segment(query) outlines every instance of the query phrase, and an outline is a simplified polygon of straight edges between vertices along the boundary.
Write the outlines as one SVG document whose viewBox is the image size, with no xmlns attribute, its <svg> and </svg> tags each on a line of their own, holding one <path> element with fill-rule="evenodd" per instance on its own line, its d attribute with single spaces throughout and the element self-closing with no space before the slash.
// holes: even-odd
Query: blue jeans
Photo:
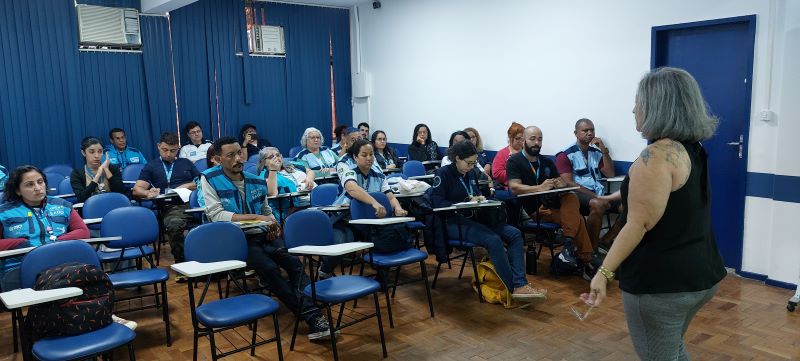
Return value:
<svg viewBox="0 0 800 361">
<path fill-rule="evenodd" d="M 515 227 L 505 224 L 490 228 L 471 219 L 461 217 L 461 235 L 464 240 L 480 246 L 488 250 L 489 256 L 498 274 L 511 293 L 517 287 L 524 286 L 528 284 L 525 274 L 523 239 L 521 232 Z M 447 230 L 449 239 L 457 239 L 459 235 L 459 221 L 451 216 L 447 221 Z"/>
</svg>

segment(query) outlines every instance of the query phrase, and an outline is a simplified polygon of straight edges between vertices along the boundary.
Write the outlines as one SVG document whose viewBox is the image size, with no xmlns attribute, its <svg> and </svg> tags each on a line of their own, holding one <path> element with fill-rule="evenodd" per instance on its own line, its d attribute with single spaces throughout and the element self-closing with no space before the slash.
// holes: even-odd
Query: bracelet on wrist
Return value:
<svg viewBox="0 0 800 361">
<path fill-rule="evenodd" d="M 615 276 L 615 272 L 612 271 L 603 266 L 600 266 L 598 270 L 598 272 L 599 272 L 609 281 L 613 280 Z"/>
</svg>

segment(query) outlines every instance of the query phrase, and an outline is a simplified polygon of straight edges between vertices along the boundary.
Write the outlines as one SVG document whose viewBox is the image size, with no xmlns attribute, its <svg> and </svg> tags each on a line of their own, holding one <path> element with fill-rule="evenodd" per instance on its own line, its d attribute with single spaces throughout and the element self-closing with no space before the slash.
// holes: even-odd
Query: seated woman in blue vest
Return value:
<svg viewBox="0 0 800 361">
<path fill-rule="evenodd" d="M 114 192 L 126 194 L 127 190 L 123 184 L 119 166 L 110 164 L 110 157 L 106 156 L 104 161 L 101 162 L 104 154 L 103 146 L 98 138 L 90 136 L 83 139 L 81 143 L 81 153 L 85 160 L 84 167 L 73 170 L 70 176 L 70 183 L 75 194 L 77 202 L 84 202 L 90 197 L 95 194 L 107 192 Z"/>
<path fill-rule="evenodd" d="M 300 140 L 300 146 L 304 148 L 296 155 L 295 159 L 299 159 L 307 162 L 311 170 L 314 170 L 317 177 L 323 175 L 329 174 L 335 171 L 335 167 L 340 157 L 335 152 L 322 145 L 324 141 L 322 134 L 317 128 L 309 127 L 304 132 Z"/>
<path fill-rule="evenodd" d="M 449 214 L 447 221 L 447 234 L 456 238 L 460 231 L 464 240 L 486 248 L 497 273 L 512 295 L 514 299 L 544 298 L 547 291 L 533 288 L 526 280 L 522 234 L 518 229 L 505 223 L 491 228 L 472 218 L 468 218 L 458 214 Z M 430 195 L 431 206 L 435 208 L 449 207 L 456 203 L 468 201 L 481 201 L 486 199 L 481 193 L 477 181 L 483 170 L 476 168 L 478 155 L 476 147 L 467 139 L 453 144 L 448 150 L 448 156 L 453 162 L 436 170 L 436 177 Z"/>
<path fill-rule="evenodd" d="M 307 164 L 301 161 L 297 161 L 285 162 L 277 148 L 271 147 L 263 148 L 259 153 L 259 160 L 257 166 L 257 170 L 260 177 L 266 180 L 268 191 L 268 196 L 305 191 L 310 191 L 317 185 L 314 181 L 315 176 L 313 171 L 307 168 Z M 296 197 L 292 200 L 287 199 L 279 200 L 270 200 L 270 204 L 276 217 L 280 219 L 289 214 L 282 214 L 283 210 L 288 210 L 288 213 L 294 212 L 291 208 L 307 207 L 310 203 L 310 196 L 306 196 Z"/>
<path fill-rule="evenodd" d="M 4 202 L 0 207 L 0 250 L 4 250 L 28 247 L 34 247 L 60 240 L 69 240 L 89 238 L 89 230 L 77 212 L 72 209 L 72 204 L 62 199 L 45 195 L 48 189 L 47 180 L 42 171 L 32 165 L 17 167 L 9 176 L 5 185 Z M 22 257 L 5 259 L 0 262 L 0 289 L 6 292 L 20 287 L 20 277 L 19 268 Z"/>
</svg>

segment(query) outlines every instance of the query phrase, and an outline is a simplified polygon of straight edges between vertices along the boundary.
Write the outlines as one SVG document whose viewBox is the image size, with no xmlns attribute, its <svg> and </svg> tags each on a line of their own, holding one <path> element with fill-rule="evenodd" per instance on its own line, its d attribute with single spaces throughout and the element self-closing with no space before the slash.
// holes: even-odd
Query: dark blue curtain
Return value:
<svg viewBox="0 0 800 361">
<path fill-rule="evenodd" d="M 0 138 L 0 163 L 10 167 L 26 164 L 43 165 L 59 162 L 71 162 L 75 159 L 74 148 L 70 141 L 75 138 L 71 125 L 80 121 L 80 109 L 81 91 L 79 75 L 78 47 L 76 34 L 77 24 L 74 7 L 72 1 L 28 0 L 5 0 L 0 5 L 0 118 L 3 128 Z"/>
<path fill-rule="evenodd" d="M 333 42 L 336 79 L 337 118 L 339 122 L 351 123 L 351 106 L 349 24 L 349 10 L 275 3 L 255 3 L 255 9 L 259 17 L 264 13 L 267 25 L 278 25 L 284 28 L 287 54 L 285 58 L 252 57 L 236 56 L 237 52 L 247 51 L 244 20 L 244 1 L 202 0 L 170 13 L 170 19 L 180 118 L 182 123 L 195 120 L 208 125 L 214 135 L 238 135 L 239 127 L 245 123 L 253 123 L 258 127 L 259 135 L 267 138 L 284 152 L 296 145 L 305 127 L 314 126 L 324 131 L 331 128 L 330 49 Z"/>
<path fill-rule="evenodd" d="M 58 163 L 82 164 L 78 142 L 87 135 L 99 136 L 106 143 L 109 128 L 122 127 L 127 131 L 129 143 L 151 157 L 159 134 L 164 131 L 174 131 L 191 119 L 203 123 L 208 138 L 223 134 L 237 135 L 240 126 L 248 122 L 256 124 L 260 133 L 285 152 L 297 143 L 304 127 L 314 126 L 324 131 L 331 128 L 330 67 L 332 46 L 336 89 L 336 110 L 339 123 L 350 123 L 350 109 L 349 10 L 271 3 L 257 3 L 256 8 L 265 15 L 267 24 L 284 26 L 288 54 L 286 58 L 248 57 L 246 61 L 237 52 L 247 51 L 243 0 L 203 0 L 170 13 L 171 17 L 145 16 L 140 17 L 143 45 L 142 52 L 78 52 L 77 14 L 72 0 L 5 0 L 0 3 L 0 119 L 3 129 L 0 139 L 0 164 L 12 167 L 24 164 L 46 165 Z M 85 4 L 139 8 L 139 0 L 80 0 Z"/>
</svg>

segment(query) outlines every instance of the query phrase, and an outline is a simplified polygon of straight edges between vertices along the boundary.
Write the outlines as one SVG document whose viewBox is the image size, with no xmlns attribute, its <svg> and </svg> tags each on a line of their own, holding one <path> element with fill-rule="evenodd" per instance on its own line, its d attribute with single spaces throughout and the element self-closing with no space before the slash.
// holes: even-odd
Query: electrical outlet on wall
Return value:
<svg viewBox="0 0 800 361">
<path fill-rule="evenodd" d="M 767 109 L 762 109 L 759 114 L 759 119 L 763 121 L 770 121 L 772 118 L 772 114 L 771 110 Z"/>
</svg>

